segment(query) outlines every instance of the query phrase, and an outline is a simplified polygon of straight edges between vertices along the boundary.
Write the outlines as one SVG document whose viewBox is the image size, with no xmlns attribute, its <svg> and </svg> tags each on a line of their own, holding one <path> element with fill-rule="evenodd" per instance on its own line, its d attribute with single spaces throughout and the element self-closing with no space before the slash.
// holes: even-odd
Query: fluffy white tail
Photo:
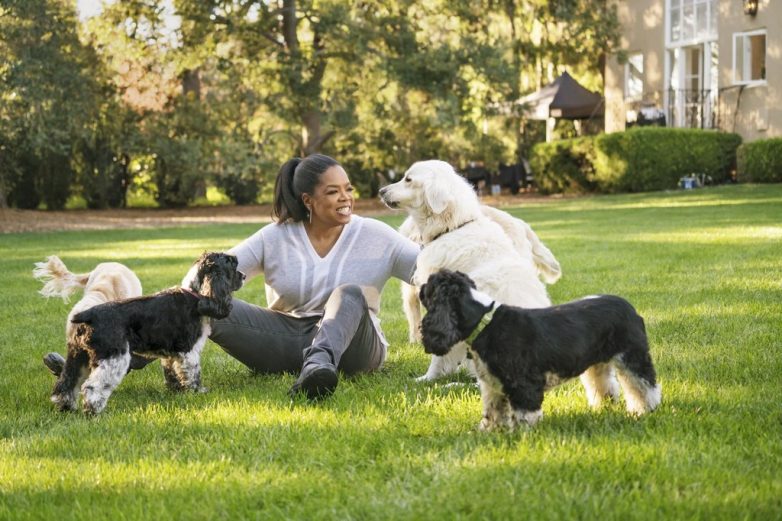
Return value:
<svg viewBox="0 0 782 521">
<path fill-rule="evenodd" d="M 541 276 L 546 283 L 551 284 L 555 283 L 561 276 L 561 268 L 559 263 L 556 259 L 551 251 L 545 246 L 532 229 L 527 224 L 526 229 L 526 235 L 532 246 L 532 253 L 535 264 Z"/>
<path fill-rule="evenodd" d="M 47 298 L 54 297 L 61 297 L 66 303 L 69 299 L 70 295 L 86 286 L 90 273 L 82 274 L 74 274 L 68 270 L 64 263 L 56 256 L 49 256 L 46 261 L 35 263 L 35 267 L 33 271 L 33 277 L 45 284 L 39 293 Z"/>
<path fill-rule="evenodd" d="M 524 257 L 531 256 L 540 276 L 545 283 L 554 284 L 561 276 L 561 267 L 552 252 L 547 248 L 528 224 L 521 219 L 512 216 L 506 212 L 483 204 L 481 208 L 482 213 L 500 225 L 513 243 L 516 250 Z"/>
</svg>

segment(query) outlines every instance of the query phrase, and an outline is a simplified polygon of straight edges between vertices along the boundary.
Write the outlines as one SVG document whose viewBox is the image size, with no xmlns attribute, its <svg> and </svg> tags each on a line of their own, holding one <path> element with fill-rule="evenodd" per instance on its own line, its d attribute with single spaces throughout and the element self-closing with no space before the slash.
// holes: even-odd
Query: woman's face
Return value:
<svg viewBox="0 0 782 521">
<path fill-rule="evenodd" d="M 303 203 L 311 208 L 312 218 L 313 223 L 317 222 L 331 226 L 340 226 L 349 222 L 351 217 L 354 199 L 352 186 L 345 171 L 341 166 L 336 165 L 327 169 L 320 177 L 320 182 L 315 188 L 313 194 L 302 194 Z"/>
</svg>

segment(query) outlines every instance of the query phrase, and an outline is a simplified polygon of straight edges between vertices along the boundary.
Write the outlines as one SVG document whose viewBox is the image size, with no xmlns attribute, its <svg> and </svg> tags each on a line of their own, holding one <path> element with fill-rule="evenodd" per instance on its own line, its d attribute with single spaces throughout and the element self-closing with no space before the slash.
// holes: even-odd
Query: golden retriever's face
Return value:
<svg viewBox="0 0 782 521">
<path fill-rule="evenodd" d="M 448 163 L 436 160 L 415 162 L 405 173 L 400 181 L 382 188 L 379 193 L 381 200 L 389 207 L 393 209 L 402 209 L 408 211 L 422 211 L 428 209 L 431 213 L 438 214 L 444 211 L 452 198 L 450 188 L 453 182 L 453 176 L 459 176 Z"/>
</svg>

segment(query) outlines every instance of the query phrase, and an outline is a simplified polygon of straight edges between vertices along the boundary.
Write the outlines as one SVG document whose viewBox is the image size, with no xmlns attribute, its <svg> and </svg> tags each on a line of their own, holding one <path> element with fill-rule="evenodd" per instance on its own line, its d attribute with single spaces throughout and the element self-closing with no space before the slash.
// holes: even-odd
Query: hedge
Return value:
<svg viewBox="0 0 782 521">
<path fill-rule="evenodd" d="M 736 134 L 699 130 L 646 127 L 632 129 L 628 131 L 535 145 L 530 161 L 536 181 L 541 192 L 545 193 L 566 192 L 637 192 L 675 188 L 680 178 L 690 174 L 706 174 L 716 182 L 728 180 L 736 161 L 736 150 L 742 139 Z"/>
<path fill-rule="evenodd" d="M 595 173 L 594 169 L 595 157 L 594 137 L 584 137 L 539 144 L 533 147 L 530 164 L 538 191 L 544 194 L 559 193 L 581 193 L 597 191 L 599 187 L 595 181 Z"/>
<path fill-rule="evenodd" d="M 737 153 L 737 175 L 739 180 L 745 182 L 782 182 L 782 138 L 772 138 L 744 144 L 739 147 Z"/>
</svg>

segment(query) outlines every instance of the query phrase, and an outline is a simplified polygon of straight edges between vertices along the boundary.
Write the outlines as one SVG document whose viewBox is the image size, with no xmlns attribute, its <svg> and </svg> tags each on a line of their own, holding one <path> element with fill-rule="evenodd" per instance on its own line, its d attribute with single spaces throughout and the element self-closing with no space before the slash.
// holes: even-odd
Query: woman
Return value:
<svg viewBox="0 0 782 521">
<path fill-rule="evenodd" d="M 301 391 L 309 400 L 330 395 L 337 386 L 339 370 L 348 375 L 377 370 L 385 360 L 387 345 L 377 319 L 381 290 L 391 275 L 407 282 L 412 278 L 419 247 L 382 222 L 353 215 L 353 188 L 345 171 L 336 160 L 324 155 L 314 154 L 302 159 L 291 159 L 280 168 L 275 184 L 273 214 L 276 222 L 263 228 L 228 252 L 238 257 L 240 270 L 250 279 L 260 273 L 265 276 L 268 310 L 236 299 L 231 314 L 226 319 L 214 321 L 210 338 L 232 356 L 254 370 L 263 373 L 301 372 L 290 391 L 292 396 Z"/>
<path fill-rule="evenodd" d="M 229 251 L 238 257 L 240 269 L 249 279 L 264 274 L 268 309 L 234 299 L 231 314 L 225 319 L 213 321 L 210 338 L 229 354 L 253 370 L 262 373 L 299 372 L 299 377 L 290 390 L 292 396 L 300 392 L 311 400 L 333 394 L 338 382 L 338 370 L 347 375 L 377 370 L 385 360 L 387 344 L 377 319 L 382 288 L 391 276 L 410 282 L 420 247 L 382 222 L 353 215 L 353 188 L 345 171 L 336 160 L 324 155 L 314 154 L 302 159 L 291 159 L 280 168 L 275 184 L 273 213 L 276 223 L 264 227 Z M 185 285 L 193 274 L 189 273 L 181 284 Z"/>
</svg>

